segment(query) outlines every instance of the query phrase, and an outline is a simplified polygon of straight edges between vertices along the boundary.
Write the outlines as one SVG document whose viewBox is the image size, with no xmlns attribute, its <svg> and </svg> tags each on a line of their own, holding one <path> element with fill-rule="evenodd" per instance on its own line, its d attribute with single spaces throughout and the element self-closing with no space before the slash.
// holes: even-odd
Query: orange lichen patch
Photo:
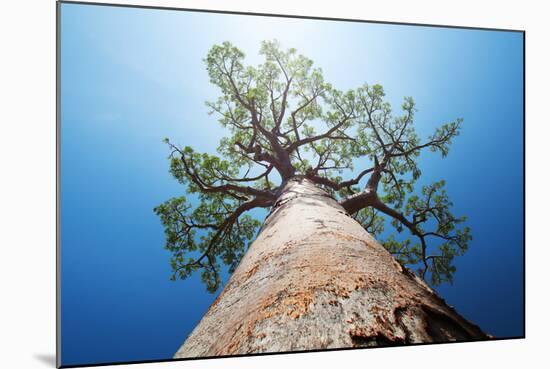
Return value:
<svg viewBox="0 0 550 369">
<path fill-rule="evenodd" d="M 379 313 L 382 309 L 379 306 L 375 305 L 371 305 L 373 306 L 370 306 L 369 310 L 374 314 L 375 314 Z"/>
<path fill-rule="evenodd" d="M 337 285 L 330 283 L 320 288 L 323 290 L 332 294 L 337 297 L 348 298 L 350 297 L 350 292 L 352 291 L 346 287 L 341 285 Z"/>
<path fill-rule="evenodd" d="M 255 265 L 250 269 L 246 272 L 244 274 L 243 279 L 247 280 L 248 279 L 258 271 L 259 267 L 259 263 L 258 263 Z"/>
<path fill-rule="evenodd" d="M 259 304 L 257 312 L 254 318 L 256 322 L 259 322 L 270 318 L 280 313 L 280 309 L 278 308 L 278 304 L 277 299 L 274 295 L 270 298 L 260 304 Z"/>
<path fill-rule="evenodd" d="M 254 319 L 257 322 L 269 319 L 275 316 L 281 316 L 286 315 L 292 319 L 296 319 L 305 314 L 309 311 L 311 305 L 314 301 L 315 293 L 314 289 L 306 289 L 289 293 L 287 289 L 285 289 L 271 296 L 258 306 L 258 312 Z"/>
<path fill-rule="evenodd" d="M 360 276 L 354 280 L 355 284 L 355 285 L 354 289 L 357 290 L 366 288 L 368 285 L 372 283 L 372 280 L 366 278 L 362 276 Z"/>
<path fill-rule="evenodd" d="M 230 355 L 235 354 L 237 350 L 240 346 L 240 341 L 236 340 L 235 340 L 231 342 L 230 343 L 224 351 L 218 353 L 218 355 Z"/>
<path fill-rule="evenodd" d="M 306 291 L 301 291 L 295 292 L 291 294 L 285 294 L 276 305 L 272 305 L 269 314 L 271 316 L 279 314 L 285 314 L 293 319 L 296 319 L 309 311 L 310 304 L 314 301 L 314 291 L 304 290 Z"/>
<path fill-rule="evenodd" d="M 243 337 L 242 328 L 243 324 L 241 323 L 236 327 L 228 345 L 226 347 L 222 347 L 221 350 L 217 349 L 219 350 L 215 353 L 218 355 L 234 354 L 239 348 L 242 342 L 242 335 Z"/>
<path fill-rule="evenodd" d="M 302 315 L 308 312 L 310 304 L 313 302 L 313 292 L 309 291 L 305 291 L 303 292 L 295 293 L 289 296 L 282 301 L 282 304 L 287 306 L 287 315 L 291 317 L 292 319 L 296 319 Z"/>
<path fill-rule="evenodd" d="M 367 327 L 355 327 L 351 329 L 350 328 L 349 334 L 352 338 L 352 340 L 359 338 L 364 340 L 376 336 L 377 332 L 375 332 L 371 329 Z M 355 343 L 354 346 L 356 346 Z"/>
</svg>

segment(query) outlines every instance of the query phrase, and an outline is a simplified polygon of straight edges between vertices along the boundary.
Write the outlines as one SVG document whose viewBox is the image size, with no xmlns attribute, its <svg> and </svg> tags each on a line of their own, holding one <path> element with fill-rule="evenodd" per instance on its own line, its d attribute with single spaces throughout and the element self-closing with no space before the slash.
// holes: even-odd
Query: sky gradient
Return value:
<svg viewBox="0 0 550 369">
<path fill-rule="evenodd" d="M 168 137 L 177 144 L 193 146 L 196 150 L 213 153 L 224 132 L 204 103 L 219 96 L 215 87 L 210 84 L 203 60 L 211 46 L 229 40 L 247 54 L 247 63 L 260 63 L 258 52 L 261 40 L 278 39 L 284 47 L 294 47 L 323 69 L 325 80 L 344 91 L 365 84 L 381 83 L 397 115 L 404 96 L 414 96 L 418 111 L 415 118 L 416 130 L 423 139 L 441 124 L 464 117 L 463 132 L 454 141 L 447 159 L 426 151 L 419 160 L 423 175 L 416 187 L 445 178 L 455 214 L 466 215 L 474 236 L 467 254 L 456 260 L 455 283 L 438 286 L 437 290 L 459 313 L 496 337 L 523 336 L 523 37 L 522 33 L 214 14 L 178 11 L 61 4 L 61 209 L 61 353 L 63 365 L 161 359 L 171 358 L 217 295 L 208 294 L 198 275 L 184 281 L 170 282 L 169 252 L 164 249 L 164 230 L 152 208 L 170 198 L 184 194 L 184 189 L 168 174 L 168 150 L 162 139 Z"/>
</svg>

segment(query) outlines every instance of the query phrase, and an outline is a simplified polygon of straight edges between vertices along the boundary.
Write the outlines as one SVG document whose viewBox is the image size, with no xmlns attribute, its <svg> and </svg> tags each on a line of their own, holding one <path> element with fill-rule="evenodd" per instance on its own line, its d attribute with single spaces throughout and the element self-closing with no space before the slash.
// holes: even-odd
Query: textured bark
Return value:
<svg viewBox="0 0 550 369">
<path fill-rule="evenodd" d="M 464 319 L 420 279 L 405 269 L 333 199 L 307 179 L 295 178 L 288 181 L 266 220 L 258 237 L 249 249 L 223 291 L 214 302 L 199 324 L 176 353 L 174 358 L 308 350 L 317 349 L 481 339 L 489 338 L 480 328 Z"/>
</svg>

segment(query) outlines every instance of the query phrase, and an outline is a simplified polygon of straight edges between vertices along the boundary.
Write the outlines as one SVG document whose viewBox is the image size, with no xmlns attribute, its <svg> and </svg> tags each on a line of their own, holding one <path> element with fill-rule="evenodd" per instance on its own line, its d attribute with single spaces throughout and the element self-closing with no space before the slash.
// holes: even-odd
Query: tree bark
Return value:
<svg viewBox="0 0 550 369">
<path fill-rule="evenodd" d="M 175 358 L 309 350 L 319 349 L 484 339 L 491 338 L 462 317 L 419 278 L 404 268 L 331 197 L 308 179 L 296 177 L 288 181 L 266 220 L 257 238 L 250 247 L 222 292 L 176 354 Z"/>
</svg>

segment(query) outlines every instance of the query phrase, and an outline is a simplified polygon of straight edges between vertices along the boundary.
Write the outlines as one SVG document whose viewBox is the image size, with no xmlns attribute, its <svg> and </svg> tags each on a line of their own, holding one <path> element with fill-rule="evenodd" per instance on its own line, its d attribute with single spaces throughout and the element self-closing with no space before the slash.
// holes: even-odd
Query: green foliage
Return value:
<svg viewBox="0 0 550 369">
<path fill-rule="evenodd" d="M 229 42 L 212 46 L 204 60 L 211 84 L 218 87 L 221 96 L 207 103 L 210 114 L 215 115 L 228 134 L 220 141 L 216 154 L 196 152 L 192 147 L 179 148 L 167 139 L 163 140 L 170 148 L 170 174 L 200 201 L 194 208 L 184 197 L 170 199 L 155 209 L 166 231 L 166 247 L 172 254 L 172 279 L 185 278 L 199 270 L 208 290 L 215 291 L 220 285 L 219 273 L 222 263 L 234 270 L 261 223 L 245 213 L 254 208 L 268 208 L 274 205 L 283 181 L 297 175 L 303 175 L 321 186 L 336 199 L 374 236 L 381 236 L 389 224 L 397 233 L 388 237 L 382 244 L 403 264 L 420 267 L 419 274 L 423 277 L 428 274 L 433 284 L 450 281 L 455 270 L 452 264 L 454 257 L 464 253 L 471 238 L 470 228 L 460 226 L 465 219 L 452 216 L 452 204 L 443 188 L 444 181 L 423 187 L 420 195 L 415 192 L 416 184 L 422 173 L 417 161 L 422 150 L 439 152 L 443 158 L 449 153 L 450 145 L 461 129 L 461 118 L 444 124 L 424 141 L 416 132 L 414 121 L 416 109 L 414 100 L 409 96 L 404 99 L 399 114 L 393 113 L 382 86 L 365 84 L 355 89 L 340 91 L 324 80 L 322 69 L 314 67 L 314 62 L 293 49 L 283 49 L 277 41 L 263 41 L 259 51 L 264 61 L 255 66 L 245 64 L 245 54 Z M 356 178 L 348 178 L 356 163 L 362 165 Z M 364 202 L 358 204 L 356 195 L 363 195 Z"/>
<path fill-rule="evenodd" d="M 390 235 L 387 239 L 383 241 L 383 245 L 389 252 L 393 254 L 396 259 L 403 265 L 415 265 L 421 262 L 422 258 L 422 251 L 421 246 L 419 242 L 414 243 L 412 239 L 409 238 L 401 240 L 397 240 L 395 235 Z"/>
<path fill-rule="evenodd" d="M 380 213 L 371 207 L 367 207 L 358 211 L 354 216 L 354 219 L 358 221 L 372 236 L 376 238 L 378 236 L 384 231 L 385 225 L 384 227 L 385 218 L 378 214 Z"/>
<path fill-rule="evenodd" d="M 220 261 L 229 266 L 230 273 L 234 270 L 244 253 L 249 242 L 251 242 L 261 223 L 249 215 L 243 215 L 233 223 L 225 224 L 226 219 L 231 216 L 240 204 L 234 200 L 230 200 L 218 195 L 202 196 L 200 204 L 193 210 L 185 197 L 173 198 L 153 209 L 165 227 L 166 243 L 165 248 L 172 253 L 170 264 L 173 272 L 171 280 L 184 279 L 197 270 L 201 270 L 201 277 L 210 292 L 215 292 L 220 284 Z"/>
<path fill-rule="evenodd" d="M 212 186 L 224 183 L 225 178 L 231 178 L 239 176 L 240 167 L 237 163 L 222 159 L 220 157 L 206 153 L 197 153 L 191 147 L 187 146 L 183 148 L 181 155 L 177 152 L 172 155 L 170 161 L 170 172 L 173 177 L 177 179 L 179 183 L 186 185 L 188 193 L 197 193 L 202 194 L 205 186 Z M 201 181 L 193 180 L 199 177 Z M 186 160 L 182 160 L 182 156 L 185 156 Z"/>
<path fill-rule="evenodd" d="M 406 238 L 397 243 L 392 236 L 384 245 L 404 264 L 416 265 L 423 261 L 424 265 L 420 273 L 423 277 L 428 272 L 432 285 L 437 285 L 443 282 L 452 282 L 452 277 L 456 269 L 452 264 L 454 257 L 462 255 L 467 251 L 468 245 L 472 238 L 470 227 L 460 227 L 465 221 L 466 217 L 455 217 L 451 211 L 453 205 L 444 189 L 445 181 L 442 180 L 422 187 L 421 195 L 412 195 L 408 197 L 404 210 L 404 215 L 411 218 L 415 233 L 410 235 L 421 242 L 413 244 L 412 239 Z M 398 231 L 403 231 L 403 224 L 393 218 L 394 225 Z M 429 243 L 434 253 L 427 255 Z"/>
</svg>

